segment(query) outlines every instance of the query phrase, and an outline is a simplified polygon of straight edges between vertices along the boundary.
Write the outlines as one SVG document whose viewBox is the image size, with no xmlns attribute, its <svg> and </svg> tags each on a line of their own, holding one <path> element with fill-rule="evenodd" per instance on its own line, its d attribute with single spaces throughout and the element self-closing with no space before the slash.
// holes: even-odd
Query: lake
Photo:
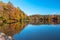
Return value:
<svg viewBox="0 0 60 40">
<path fill-rule="evenodd" d="M 14 35 L 14 39 L 17 40 L 60 40 L 60 25 L 35 25 L 29 24 L 19 33 Z"/>
</svg>

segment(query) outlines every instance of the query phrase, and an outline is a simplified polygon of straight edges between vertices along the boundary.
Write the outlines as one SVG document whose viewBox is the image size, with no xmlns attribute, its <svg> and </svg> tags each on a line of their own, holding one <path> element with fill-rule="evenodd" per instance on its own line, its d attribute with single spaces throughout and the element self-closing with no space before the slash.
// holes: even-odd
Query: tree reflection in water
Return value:
<svg viewBox="0 0 60 40">
<path fill-rule="evenodd" d="M 28 23 L 26 22 L 18 22 L 14 23 L 8 24 L 7 23 L 0 25 L 0 32 L 2 32 L 9 36 L 13 36 L 15 34 L 20 32 Z"/>
<path fill-rule="evenodd" d="M 53 18 L 52 15 L 48 16 L 50 15 L 45 16 L 47 15 L 34 15 L 32 16 L 28 16 L 24 19 L 22 20 L 21 18 L 20 21 L 12 20 L 8 20 L 5 22 L 0 22 L 0 32 L 2 32 L 8 35 L 8 36 L 12 36 L 17 33 L 18 33 L 28 24 L 38 25 L 45 24 L 60 24 L 60 16 L 58 15 L 53 15 Z"/>
</svg>

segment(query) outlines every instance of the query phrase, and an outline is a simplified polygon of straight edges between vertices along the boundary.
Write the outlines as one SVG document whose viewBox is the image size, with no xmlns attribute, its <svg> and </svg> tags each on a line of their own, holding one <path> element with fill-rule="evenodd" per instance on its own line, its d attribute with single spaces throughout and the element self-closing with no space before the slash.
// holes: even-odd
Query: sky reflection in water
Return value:
<svg viewBox="0 0 60 40">
<path fill-rule="evenodd" d="M 32 25 L 30 24 L 28 25 L 19 33 L 15 35 L 14 36 L 15 40 L 60 40 L 60 25 Z"/>
<path fill-rule="evenodd" d="M 60 0 L 0 0 L 1 1 L 6 2 L 10 1 L 14 4 L 13 5 L 20 7 L 27 15 L 40 14 L 44 15 L 51 14 L 58 14 L 59 16 L 60 12 Z M 37 39 L 42 40 L 60 40 L 60 25 L 29 25 L 31 24 L 28 25 L 19 33 L 15 35 L 14 36 L 15 40 L 39 40 Z M 27 12 L 27 10 L 28 10 L 28 11 Z"/>
</svg>

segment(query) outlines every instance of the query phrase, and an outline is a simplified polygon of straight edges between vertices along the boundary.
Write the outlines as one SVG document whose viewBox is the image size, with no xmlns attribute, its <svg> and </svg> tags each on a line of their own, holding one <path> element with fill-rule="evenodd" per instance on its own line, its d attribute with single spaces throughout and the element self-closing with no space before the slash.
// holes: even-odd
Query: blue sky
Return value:
<svg viewBox="0 0 60 40">
<path fill-rule="evenodd" d="M 50 15 L 55 14 L 60 14 L 60 0 L 0 0 L 1 1 L 5 2 L 6 3 L 10 1 L 14 6 L 19 7 L 20 7 L 21 10 L 25 12 L 25 14 L 30 15 L 38 14 L 45 15 L 52 14 Z M 45 39 L 44 40 L 46 39 L 51 40 L 49 39 L 53 40 L 51 39 L 56 40 L 60 39 L 60 25 L 27 25 L 26 28 L 19 33 L 14 36 L 15 39 L 18 40 L 31 40 L 29 39 L 34 40 L 32 39 L 36 40 L 40 39 L 39 40 Z"/>
<path fill-rule="evenodd" d="M 0 0 L 1 1 L 5 2 L 6 3 L 10 1 L 14 6 L 19 7 L 20 7 L 21 10 L 25 12 L 25 14 L 30 15 L 39 14 L 43 15 L 54 14 L 60 14 L 60 0 Z"/>
</svg>

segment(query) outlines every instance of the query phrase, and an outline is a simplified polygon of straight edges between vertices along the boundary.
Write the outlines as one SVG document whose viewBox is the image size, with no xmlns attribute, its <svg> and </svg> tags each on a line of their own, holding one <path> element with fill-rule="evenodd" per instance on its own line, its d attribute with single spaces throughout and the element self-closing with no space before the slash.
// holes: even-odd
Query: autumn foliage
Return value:
<svg viewBox="0 0 60 40">
<path fill-rule="evenodd" d="M 7 34 L 8 35 L 12 36 L 17 33 L 21 31 L 21 30 L 28 24 L 24 22 L 24 23 L 21 21 L 26 20 L 27 16 L 28 15 L 24 15 L 26 14 L 22 11 L 21 10 L 19 7 L 14 7 L 11 2 L 6 3 L 0 2 L 0 32 L 3 32 Z"/>
<path fill-rule="evenodd" d="M 13 4 L 9 2 L 7 3 L 0 2 L 0 19 L 3 20 L 7 20 L 5 21 L 10 20 L 15 20 L 19 21 L 21 18 L 21 20 L 26 18 L 27 14 L 26 16 L 25 13 L 22 11 L 20 11 L 22 10 L 17 7 L 15 7 L 12 5 Z"/>
<path fill-rule="evenodd" d="M 18 33 L 28 24 L 32 24 L 36 25 L 41 24 L 60 24 L 60 15 L 34 15 L 28 16 L 22 11 L 21 10 L 19 7 L 14 7 L 11 2 L 6 3 L 0 2 L 0 32 L 3 32 L 10 36 L 12 36 L 17 33 Z"/>
</svg>

